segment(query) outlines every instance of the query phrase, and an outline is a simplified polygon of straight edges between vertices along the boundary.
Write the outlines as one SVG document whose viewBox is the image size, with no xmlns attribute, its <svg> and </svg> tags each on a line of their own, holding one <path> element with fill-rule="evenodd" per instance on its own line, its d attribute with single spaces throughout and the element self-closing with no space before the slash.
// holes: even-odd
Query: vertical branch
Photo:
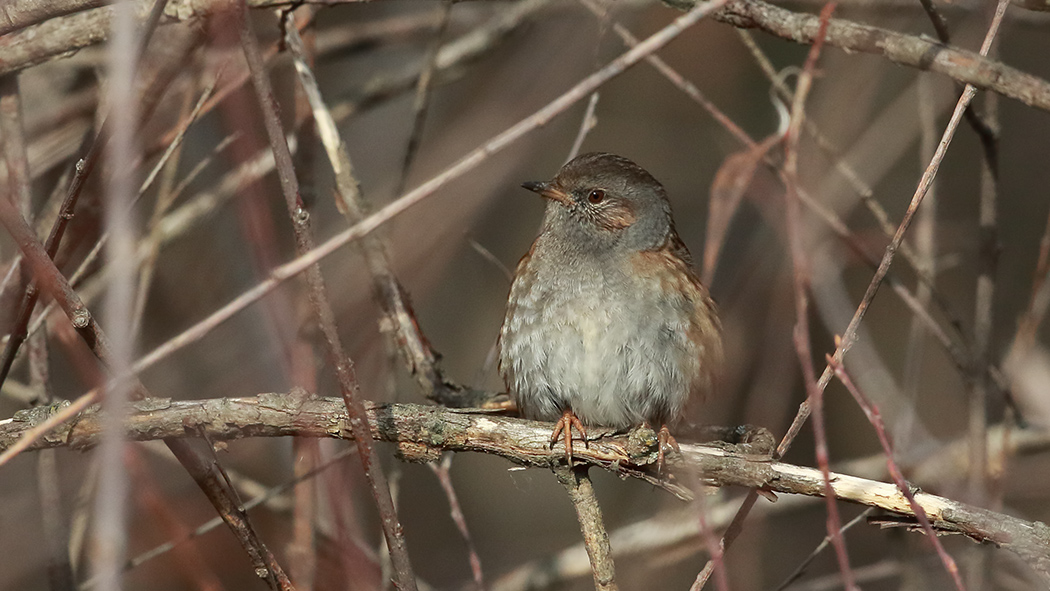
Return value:
<svg viewBox="0 0 1050 591">
<path fill-rule="evenodd" d="M 826 34 L 828 22 L 836 6 L 832 1 L 821 10 L 820 26 L 797 84 L 789 126 L 785 138 L 785 154 L 784 177 L 787 182 L 786 201 L 786 223 L 793 266 L 796 318 L 793 340 L 802 370 L 808 400 L 812 410 L 817 462 L 823 474 L 827 512 L 826 527 L 834 549 L 846 591 L 858 591 L 841 530 L 841 523 L 830 477 L 829 458 L 823 412 L 823 389 L 818 386 L 813 364 L 809 326 L 809 310 L 808 297 L 810 270 L 803 242 L 803 231 L 798 192 L 798 157 L 800 134 L 804 117 L 804 105 L 812 84 L 813 74 Z"/>
<path fill-rule="evenodd" d="M 21 207 L 23 216 L 31 219 L 31 182 L 25 137 L 22 120 L 22 111 L 18 74 L 8 74 L 0 77 L 0 147 L 7 172 L 7 198 Z"/>
<path fill-rule="evenodd" d="M 932 283 L 920 282 L 916 289 L 916 298 L 924 308 L 930 300 L 933 285 L 936 275 L 935 259 L 937 211 L 936 183 L 930 185 L 924 204 L 917 217 L 915 235 L 915 263 L 919 266 L 918 273 L 927 275 Z M 913 405 L 917 406 L 920 393 L 919 381 L 922 374 L 926 332 L 919 318 L 914 318 L 910 329 L 903 373 L 904 390 Z M 918 78 L 918 111 L 921 130 L 919 162 L 928 162 L 932 157 L 936 146 L 935 121 L 932 95 L 934 82 L 930 74 L 923 73 Z M 898 432 L 909 438 L 913 427 L 914 415 L 908 415 L 907 424 L 899 426 Z M 941 17 L 930 5 L 931 19 Z"/>
<path fill-rule="evenodd" d="M 314 527 L 318 512 L 318 482 L 311 478 L 293 489 L 292 529 L 291 538 L 285 549 L 289 558 L 289 574 L 297 589 L 304 591 L 313 591 L 316 582 L 318 558 Z M 301 399 L 309 398 L 309 392 L 317 392 L 316 351 L 311 338 L 307 338 L 304 330 L 298 330 L 293 343 L 288 348 L 291 374 L 289 378 L 295 387 L 290 394 Z M 305 186 L 312 186 L 315 182 L 314 148 L 317 139 L 309 122 L 309 108 L 303 92 L 295 92 L 295 120 L 306 120 L 299 135 L 300 146 L 295 155 L 295 163 L 303 173 Z M 320 442 L 314 438 L 296 437 L 292 439 L 293 475 L 299 478 L 315 469 L 321 458 Z M 293 26 L 313 20 L 314 11 L 308 9 L 297 11 L 299 16 Z"/>
<path fill-rule="evenodd" d="M 611 554 L 611 547 L 602 516 L 588 473 L 588 466 L 574 467 L 560 464 L 553 469 L 559 481 L 566 489 L 577 513 L 597 591 L 616 591 L 618 587 L 615 581 L 614 565 Z"/>
<path fill-rule="evenodd" d="M 974 376 L 969 393 L 969 437 L 970 445 L 969 486 L 972 503 L 983 506 L 987 501 L 987 481 L 988 463 L 987 440 L 987 399 L 991 384 L 987 373 L 979 369 L 987 366 L 990 360 L 989 347 L 993 325 L 994 286 L 999 250 L 997 224 L 997 206 L 998 172 L 997 152 L 998 130 L 998 96 L 994 93 L 986 93 L 984 107 L 984 121 L 990 133 L 988 138 L 981 137 L 986 146 L 990 142 L 981 166 L 981 186 L 978 224 L 978 266 L 979 272 L 976 289 L 974 331 Z M 986 44 L 988 53 L 994 57 L 998 45 L 996 37 Z M 992 19 L 1001 20 L 1007 4 L 1000 2 Z"/>
<path fill-rule="evenodd" d="M 986 506 L 990 500 L 988 444 L 986 435 L 988 428 L 987 408 L 992 382 L 986 368 L 991 360 L 989 349 L 993 327 L 995 280 L 999 254 L 997 221 L 998 165 L 998 96 L 994 93 L 985 93 L 983 117 L 978 116 L 973 106 L 968 110 L 969 120 L 978 133 L 985 151 L 981 164 L 981 178 L 978 223 L 978 273 L 975 298 L 973 375 L 968 387 L 968 428 L 969 460 L 968 483 L 970 502 L 979 506 Z M 974 548 L 967 574 L 967 580 L 972 588 L 978 591 L 984 588 L 991 556 L 985 549 Z M 997 52 L 998 38 L 993 38 L 987 46 L 988 54 L 994 57 Z M 1000 2 L 992 19 L 1001 19 L 1007 5 Z"/>
<path fill-rule="evenodd" d="M 361 399 L 353 363 L 343 349 L 335 324 L 335 316 L 328 299 L 319 265 L 313 264 L 307 270 L 307 279 L 310 289 L 310 299 L 323 335 L 327 354 L 335 369 L 350 420 L 352 433 L 358 446 L 360 458 L 377 504 L 384 533 L 393 561 L 396 587 L 404 591 L 415 591 L 416 584 L 403 534 L 392 499 L 388 483 L 377 456 Z M 251 78 L 263 115 L 264 123 L 274 155 L 280 183 L 294 231 L 297 253 L 302 255 L 314 249 L 314 241 L 308 214 L 302 201 L 288 146 L 282 129 L 277 106 L 259 47 L 247 14 L 247 6 L 241 3 L 236 7 L 241 44 L 249 67 Z"/>
<path fill-rule="evenodd" d="M 134 339 L 129 312 L 134 306 L 134 249 L 136 238 L 130 207 L 134 193 L 132 173 L 122 164 L 134 161 L 137 155 L 135 136 L 139 108 L 134 87 L 136 58 L 135 7 L 131 1 L 117 3 L 113 20 L 113 29 L 108 48 L 108 101 L 111 111 L 112 134 L 106 155 L 113 168 L 105 179 L 104 211 L 106 232 L 110 235 L 105 254 L 112 268 L 111 278 L 104 303 L 104 309 L 111 335 L 109 368 L 118 376 L 124 375 L 131 363 Z M 121 567 L 125 559 L 127 544 L 127 520 L 128 474 L 124 466 L 124 436 L 123 427 L 131 385 L 130 380 L 118 379 L 107 386 L 102 400 L 104 429 L 97 457 L 100 469 L 92 521 L 94 529 L 91 538 L 95 559 L 93 567 L 100 580 L 100 588 L 104 591 L 121 589 Z"/>
<path fill-rule="evenodd" d="M 373 295 L 385 317 L 381 325 L 393 327 L 391 332 L 385 331 L 395 348 L 399 350 L 409 371 L 428 397 L 443 402 L 442 392 L 449 386 L 442 374 L 436 356 L 422 332 L 407 296 L 393 272 L 382 244 L 378 238 L 369 236 L 362 240 L 362 250 L 373 280 Z M 335 176 L 338 209 L 343 213 L 351 225 L 359 223 L 365 216 L 366 207 L 353 171 L 353 167 L 332 115 L 324 101 L 309 63 L 301 37 L 287 15 L 284 23 L 285 39 L 294 61 L 302 87 L 312 110 L 318 133 Z"/>
<path fill-rule="evenodd" d="M 288 545 L 289 569 L 292 580 L 298 589 L 312 591 L 316 577 L 317 555 L 314 533 L 314 523 L 317 512 L 316 502 L 317 496 L 317 489 L 315 481 L 311 480 L 294 489 L 293 527 L 292 540 Z M 313 471 L 319 461 L 319 446 L 316 438 L 295 438 L 293 442 L 294 474 L 298 478 Z M 312 347 L 306 346 L 305 350 L 312 352 Z"/>
</svg>

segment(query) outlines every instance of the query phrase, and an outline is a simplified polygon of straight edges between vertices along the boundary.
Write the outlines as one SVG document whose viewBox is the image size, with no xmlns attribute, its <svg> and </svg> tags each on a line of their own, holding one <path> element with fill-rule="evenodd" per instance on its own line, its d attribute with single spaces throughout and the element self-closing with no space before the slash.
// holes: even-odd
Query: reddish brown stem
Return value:
<svg viewBox="0 0 1050 591">
<path fill-rule="evenodd" d="M 410 591 L 416 590 L 416 582 L 402 531 L 386 477 L 377 456 L 369 431 L 352 360 L 345 353 L 336 327 L 335 316 L 330 304 L 319 265 L 314 264 L 306 270 L 311 302 L 323 335 L 327 355 L 335 370 L 350 419 L 351 429 L 358 444 L 360 458 L 378 508 L 384 533 L 393 563 L 395 584 L 399 589 Z M 297 252 L 301 256 L 313 250 L 315 246 L 308 213 L 304 207 L 273 91 L 265 68 L 263 56 L 247 15 L 247 6 L 241 3 L 238 16 L 241 44 L 249 67 L 251 78 L 263 116 L 263 120 L 275 159 L 278 176 L 294 232 Z"/>
<path fill-rule="evenodd" d="M 808 295 L 810 270 L 803 240 L 803 230 L 798 192 L 797 164 L 805 101 L 812 85 L 814 71 L 826 36 L 828 22 L 837 4 L 829 2 L 821 12 L 820 27 L 799 78 L 792 108 L 791 120 L 785 140 L 785 160 L 784 171 L 787 182 L 786 222 L 792 260 L 796 308 L 796 321 L 793 340 L 802 370 L 808 400 L 812 409 L 817 463 L 823 475 L 827 510 L 826 526 L 847 591 L 858 591 L 841 531 L 841 521 L 831 485 L 829 457 L 823 410 L 823 389 L 818 386 L 813 365 L 809 321 Z"/>
<path fill-rule="evenodd" d="M 893 457 L 893 449 L 877 406 L 870 402 L 854 383 L 843 365 L 828 354 L 827 360 L 835 375 L 846 387 L 857 403 L 862 409 L 875 430 L 886 457 L 887 468 L 894 482 L 900 491 L 906 498 L 919 523 L 927 535 L 927 539 L 933 544 L 946 570 L 951 577 L 958 591 L 966 591 L 958 568 L 955 562 L 945 550 L 932 526 L 924 509 L 916 502 L 915 497 Z"/>
</svg>

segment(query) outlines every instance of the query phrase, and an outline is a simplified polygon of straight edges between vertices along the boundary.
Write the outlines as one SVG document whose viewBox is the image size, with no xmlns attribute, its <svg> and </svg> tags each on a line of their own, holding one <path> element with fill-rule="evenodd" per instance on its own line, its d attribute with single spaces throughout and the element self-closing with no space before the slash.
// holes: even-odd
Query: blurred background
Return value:
<svg viewBox="0 0 1050 591">
<path fill-rule="evenodd" d="M 974 109 L 999 129 L 992 305 L 978 305 L 978 277 L 989 261 L 979 225 L 985 155 L 979 135 L 964 121 L 906 240 L 910 261 L 898 255 L 890 275 L 925 307 L 949 340 L 969 355 L 979 350 L 974 318 L 990 318 L 986 361 L 1009 391 L 992 385 L 982 406 L 989 445 L 988 476 L 977 487 L 968 479 L 973 380 L 887 283 L 879 293 L 845 362 L 861 389 L 880 407 L 906 478 L 923 490 L 1033 520 L 1050 520 L 1050 456 L 1041 429 L 1050 425 L 1050 354 L 1035 295 L 1046 272 L 1044 235 L 1050 206 L 1050 114 L 1009 99 L 978 95 Z M 625 51 L 617 26 L 644 40 L 682 13 L 659 2 L 580 2 L 387 0 L 303 7 L 298 13 L 323 98 L 337 119 L 364 198 L 373 211 L 440 173 L 473 149 L 542 107 Z M 208 84 L 228 94 L 189 127 L 181 151 L 134 209 L 141 233 L 157 245 L 136 350 L 147 353 L 265 278 L 269 270 L 295 256 L 293 239 L 253 91 L 237 82 L 247 69 L 228 14 L 173 16 L 173 5 L 144 53 L 138 84 L 146 117 L 136 137 L 145 159 L 132 165 L 141 183 Z M 724 236 L 709 286 L 721 310 L 729 363 L 720 394 L 692 407 L 675 434 L 681 442 L 697 440 L 702 425 L 758 425 L 782 437 L 805 395 L 791 338 L 795 318 L 791 260 L 785 237 L 782 184 L 769 165 L 743 175 L 726 160 L 747 150 L 740 138 L 650 64 L 643 61 L 601 87 L 582 150 L 618 152 L 649 170 L 668 189 L 679 231 L 699 266 L 714 230 Z M 871 207 L 878 206 L 896 229 L 962 88 L 960 83 L 876 56 L 825 49 L 805 112 L 822 139 L 806 133 L 800 147 L 800 186 L 849 230 L 848 244 L 809 208 L 802 208 L 810 267 L 814 364 L 818 374 L 856 307 L 889 240 Z M 537 232 L 544 204 L 519 183 L 550 178 L 568 158 L 588 105 L 587 97 L 378 229 L 393 266 L 449 379 L 483 390 L 503 391 L 491 355 L 504 313 L 510 272 Z M 448 472 L 489 589 L 592 588 L 573 508 L 552 474 L 479 454 L 456 455 Z M 331 369 L 323 360 L 303 286 L 294 280 L 142 375 L 153 395 L 181 399 L 251 396 L 301 386 L 325 396 L 339 396 Z M 649 485 L 591 471 L 617 556 L 617 576 L 622 589 L 687 589 L 707 559 L 698 530 L 701 516 L 721 533 L 746 490 L 704 490 L 703 503 L 686 504 Z M 295 545 L 292 493 L 283 491 L 250 512 L 281 563 L 322 589 L 382 589 L 381 533 L 358 460 L 349 455 L 306 486 L 316 503 L 314 550 Z M 82 141 L 107 113 L 105 44 L 85 44 L 76 53 L 6 74 L 17 77 L 37 225 L 46 234 Z M 57 451 L 58 510 L 42 509 L 41 453 L 25 453 L 0 469 L 0 589 L 49 589 L 44 518 L 59 522 L 78 583 L 91 577 L 85 534 L 97 477 L 93 452 Z M 706 18 L 656 54 L 756 142 L 775 134 L 782 123 L 757 51 L 792 87 L 809 47 Z M 383 340 L 367 265 L 353 245 L 324 259 L 322 266 L 344 340 L 368 400 L 424 403 L 419 389 Z M 377 445 L 399 492 L 399 511 L 416 573 L 432 589 L 475 589 L 468 550 L 434 469 L 395 461 L 391 445 Z M 762 498 L 725 560 L 732 589 L 777 589 L 821 543 L 826 533 L 822 500 L 783 497 L 774 505 Z M 124 461 L 131 477 L 129 559 L 212 519 L 215 511 L 163 446 L 133 444 Z M 296 135 L 296 169 L 319 242 L 347 227 L 333 200 L 334 177 L 313 128 L 294 67 L 280 41 L 279 7 L 250 10 L 262 46 L 279 50 L 268 63 L 287 132 Z M 127 571 L 128 589 L 262 589 L 237 541 L 221 526 Z M 948 589 L 952 584 L 923 535 L 861 522 L 845 534 L 853 567 L 865 589 Z M 876 434 L 846 390 L 834 382 L 826 389 L 826 423 L 833 470 L 888 481 Z M 245 500 L 292 479 L 296 452 L 287 438 L 233 441 L 218 454 Z M 998 38 L 998 60 L 1045 80 L 1050 78 L 1050 14 L 1010 6 Z M 1014 555 L 955 536 L 943 541 L 976 589 L 1033 589 L 1040 584 L 1028 566 Z M 99 369 L 56 311 L 47 323 L 51 397 L 72 400 L 98 383 Z M 104 160 L 89 182 L 57 262 L 71 275 L 99 236 L 104 174 L 129 165 Z M 935 36 L 920 1 L 841 2 L 834 16 L 913 35 Z M 977 51 L 994 5 L 961 0 L 937 6 L 957 47 Z M 24 350 L 0 394 L 0 418 L 48 400 L 32 389 Z M 0 56 L 31 52 L 48 24 L 107 11 L 90 7 L 0 36 Z M 819 554 L 790 589 L 841 588 L 832 551 Z M 406 151 L 417 125 L 413 105 L 420 71 L 434 73 L 416 152 L 406 170 Z M 735 180 L 747 187 L 731 218 L 710 219 L 711 202 Z M 808 424 L 784 461 L 815 466 L 812 432 Z M 78 288 L 91 306 L 107 288 L 96 264 Z M 8 282 L 0 305 L 7 334 L 23 291 Z M 324 440 L 312 453 L 325 462 L 348 444 Z M 5 233 L 0 240 L 5 273 L 19 250 Z M 816 14 L 822 4 L 797 0 L 780 4 L 792 12 Z M 845 522 L 864 508 L 839 503 Z M 768 151 L 772 165 L 782 162 L 782 148 Z M 1036 326 L 1035 340 L 1023 339 L 1023 326 Z M 308 361 L 288 361 L 304 345 Z M 914 266 L 932 278 L 932 294 Z"/>
</svg>

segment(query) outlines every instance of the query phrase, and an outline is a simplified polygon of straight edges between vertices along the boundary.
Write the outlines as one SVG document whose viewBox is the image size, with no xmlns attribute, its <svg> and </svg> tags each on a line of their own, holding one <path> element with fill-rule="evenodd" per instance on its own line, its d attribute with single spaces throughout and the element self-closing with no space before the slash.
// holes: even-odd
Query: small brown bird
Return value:
<svg viewBox="0 0 1050 591">
<path fill-rule="evenodd" d="M 548 182 L 526 182 L 522 186 L 548 199 L 542 230 L 517 267 L 500 336 L 500 372 L 522 415 L 533 420 L 558 421 L 550 443 L 563 436 L 567 461 L 572 459 L 572 427 L 577 428 L 586 446 L 586 425 L 627 429 L 644 424 L 659 429 L 658 466 L 663 465 L 665 447 L 678 448 L 668 428 L 679 418 L 690 393 L 706 396 L 714 387 L 723 359 L 721 330 L 714 304 L 692 268 L 690 254 L 677 235 L 664 188 L 648 172 L 626 158 L 606 153 L 588 153 L 571 160 Z"/>
</svg>

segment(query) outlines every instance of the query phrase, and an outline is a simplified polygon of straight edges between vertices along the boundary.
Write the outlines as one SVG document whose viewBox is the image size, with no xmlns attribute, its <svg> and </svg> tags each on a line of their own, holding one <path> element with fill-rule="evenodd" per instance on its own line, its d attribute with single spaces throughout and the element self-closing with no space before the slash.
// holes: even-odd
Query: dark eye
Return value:
<svg viewBox="0 0 1050 591">
<path fill-rule="evenodd" d="M 605 191 L 600 189 L 594 189 L 589 193 L 588 197 L 588 201 L 593 204 L 597 204 L 602 202 L 606 196 Z"/>
</svg>

